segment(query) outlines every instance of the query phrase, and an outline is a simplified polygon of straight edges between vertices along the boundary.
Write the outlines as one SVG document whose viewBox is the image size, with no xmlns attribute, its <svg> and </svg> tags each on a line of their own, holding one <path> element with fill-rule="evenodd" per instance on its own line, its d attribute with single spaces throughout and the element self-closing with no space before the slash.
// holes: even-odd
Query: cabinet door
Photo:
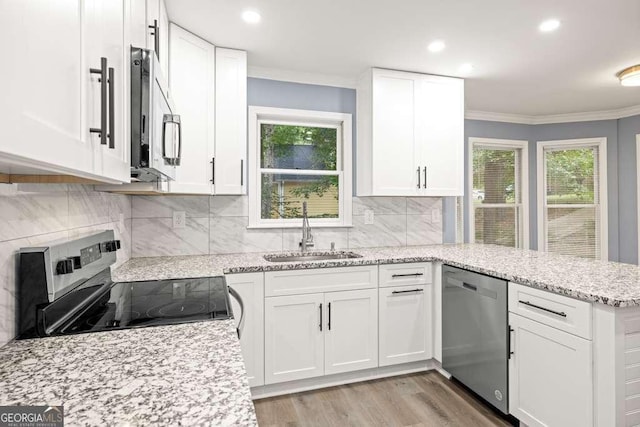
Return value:
<svg viewBox="0 0 640 427">
<path fill-rule="evenodd" d="M 160 4 L 161 0 L 146 0 L 146 46 L 142 46 L 148 49 L 155 50 L 155 32 L 152 27 L 155 21 L 160 25 Z"/>
<path fill-rule="evenodd" d="M 324 352 L 323 321 L 322 317 L 324 301 L 324 293 L 265 298 L 265 384 L 270 384 L 319 376 L 324 375 Z"/>
<path fill-rule="evenodd" d="M 99 68 L 101 56 L 107 58 L 109 68 L 114 68 L 113 79 L 108 81 L 109 91 L 113 90 L 113 98 L 109 97 L 107 111 L 110 130 L 113 125 L 114 133 L 108 131 L 109 135 L 106 146 L 101 144 L 98 134 L 92 133 L 87 136 L 93 140 L 96 153 L 96 172 L 107 178 L 123 182 L 130 182 L 129 139 L 128 133 L 130 117 L 129 112 L 130 93 L 129 89 L 129 52 L 128 47 L 129 4 L 130 0 L 87 0 L 85 3 L 87 8 L 85 16 L 88 22 L 87 57 L 96 62 L 95 68 Z M 92 74 L 87 94 L 87 107 L 90 127 L 100 127 L 101 103 L 101 82 L 98 74 Z M 113 106 L 109 105 L 113 101 Z"/>
<path fill-rule="evenodd" d="M 247 122 L 247 63 L 246 52 L 237 50 L 216 48 L 215 97 L 216 101 L 215 114 L 215 156 L 216 160 L 214 189 L 216 195 L 241 195 L 246 194 L 246 182 Z"/>
<path fill-rule="evenodd" d="M 384 366 L 430 359 L 432 355 L 431 318 L 431 286 L 419 285 L 383 288 L 379 288 L 379 337 L 380 341 L 379 352 L 379 365 Z"/>
<path fill-rule="evenodd" d="M 415 125 L 414 120 L 415 78 L 412 74 L 385 70 L 373 70 L 372 125 L 373 129 L 372 146 L 372 195 L 379 196 L 404 196 L 415 195 L 418 190 L 418 179 L 417 168 L 414 161 L 414 153 Z"/>
<path fill-rule="evenodd" d="M 593 426 L 592 345 L 589 341 L 509 312 L 509 323 L 513 330 L 511 348 L 513 353 L 509 362 L 509 405 L 511 414 L 529 426 Z"/>
<path fill-rule="evenodd" d="M 99 58 L 85 61 L 83 55 L 84 33 L 83 22 L 84 1 L 80 0 L 32 0 L 28 1 L 0 1 L 0 15 L 3 23 L 0 27 L 0 38 L 5 66 L 0 67 L 0 78 L 3 83 L 0 99 L 0 116 L 2 120 L 3 136 L 0 140 L 0 154 L 7 158 L 34 164 L 44 169 L 87 176 L 94 173 L 94 153 L 83 112 L 84 91 L 89 79 L 89 67 L 99 66 Z"/>
<path fill-rule="evenodd" d="M 378 323 L 377 290 L 373 289 L 362 290 L 325 293 L 325 308 L 326 312 L 325 325 L 325 367 L 324 371 L 326 375 L 377 367 L 378 363 Z"/>
<path fill-rule="evenodd" d="M 227 284 L 239 293 L 243 301 L 244 307 L 244 323 L 241 333 L 240 343 L 249 381 L 251 387 L 259 386 L 264 384 L 264 273 L 248 273 L 229 275 L 225 276 Z M 231 298 L 232 307 L 237 323 L 240 319 L 240 307 L 235 299 Z"/>
<path fill-rule="evenodd" d="M 159 36 L 159 62 L 164 75 L 166 79 L 169 79 L 170 70 L 169 69 L 169 36 L 170 30 L 169 19 L 166 8 L 165 2 L 164 0 L 160 0 L 159 5 L 159 30 L 158 28 Z"/>
<path fill-rule="evenodd" d="M 213 194 L 212 181 L 213 177 L 212 164 L 215 140 L 214 130 L 215 122 L 215 50 L 214 46 L 194 35 L 171 23 L 170 32 L 171 57 L 170 62 L 170 93 L 177 112 L 181 116 L 182 130 L 182 154 L 181 165 L 177 167 L 175 180 L 169 183 L 170 192 L 192 194 Z"/>
<path fill-rule="evenodd" d="M 464 84 L 462 79 L 425 75 L 421 75 L 416 82 L 416 100 L 415 104 L 416 124 L 415 132 L 416 136 L 416 158 L 415 165 L 420 168 L 422 180 L 420 194 L 426 196 L 463 196 L 464 160 Z"/>
</svg>

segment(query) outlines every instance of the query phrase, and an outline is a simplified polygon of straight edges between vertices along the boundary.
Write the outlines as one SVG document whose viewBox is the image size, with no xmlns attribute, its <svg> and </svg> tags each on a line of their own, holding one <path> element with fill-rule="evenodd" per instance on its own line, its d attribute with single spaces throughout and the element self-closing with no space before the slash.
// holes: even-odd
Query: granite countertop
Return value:
<svg viewBox="0 0 640 427">
<path fill-rule="evenodd" d="M 217 320 L 191 323 L 16 341 L 0 348 L 0 405 L 64 405 L 65 425 L 188 425 L 253 426 L 257 424 L 246 373 L 233 320 Z"/>
<path fill-rule="evenodd" d="M 412 262 L 441 261 L 448 264 L 580 299 L 617 307 L 640 306 L 640 267 L 628 264 L 591 260 L 543 252 L 479 244 L 448 244 L 442 245 L 354 249 L 362 258 L 322 261 L 309 261 L 289 263 L 275 263 L 264 260 L 262 253 L 140 258 L 131 259 L 113 273 L 114 281 L 132 281 L 210 276 L 234 273 L 318 268 Z"/>
</svg>

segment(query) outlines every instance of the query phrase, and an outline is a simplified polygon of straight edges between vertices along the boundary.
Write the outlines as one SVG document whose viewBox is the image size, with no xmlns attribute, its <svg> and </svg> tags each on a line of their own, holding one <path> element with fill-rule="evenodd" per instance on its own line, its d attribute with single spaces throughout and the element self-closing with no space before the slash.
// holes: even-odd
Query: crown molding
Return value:
<svg viewBox="0 0 640 427">
<path fill-rule="evenodd" d="M 467 110 L 464 118 L 476 120 L 492 121 L 521 124 L 533 125 L 593 121 L 604 120 L 611 120 L 640 115 L 640 105 L 636 105 L 619 109 L 597 111 L 578 113 L 571 113 L 552 115 L 523 115 L 503 113 L 499 113 L 471 110 Z"/>
<path fill-rule="evenodd" d="M 340 76 L 317 73 L 311 73 L 287 70 L 273 68 L 254 66 L 248 66 L 248 77 L 299 83 L 343 88 L 356 89 L 358 80 L 345 78 Z"/>
</svg>

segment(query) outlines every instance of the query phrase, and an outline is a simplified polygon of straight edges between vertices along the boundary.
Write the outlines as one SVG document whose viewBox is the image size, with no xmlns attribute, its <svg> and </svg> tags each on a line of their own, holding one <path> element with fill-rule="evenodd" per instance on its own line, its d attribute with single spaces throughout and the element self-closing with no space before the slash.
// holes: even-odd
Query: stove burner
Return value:
<svg viewBox="0 0 640 427">
<path fill-rule="evenodd" d="M 191 301 L 183 301 L 179 302 L 173 302 L 169 303 L 149 309 L 146 313 L 147 316 L 152 318 L 163 317 L 167 318 L 182 317 L 186 317 L 198 314 L 204 313 L 206 308 L 205 304 Z"/>
</svg>

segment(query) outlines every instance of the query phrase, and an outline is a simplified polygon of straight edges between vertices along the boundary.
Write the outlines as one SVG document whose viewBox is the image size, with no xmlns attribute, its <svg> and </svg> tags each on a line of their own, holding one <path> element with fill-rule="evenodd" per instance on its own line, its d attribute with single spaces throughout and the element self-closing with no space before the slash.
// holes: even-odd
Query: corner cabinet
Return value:
<svg viewBox="0 0 640 427">
<path fill-rule="evenodd" d="M 169 69 L 170 95 L 183 124 L 183 141 L 181 165 L 176 168 L 176 179 L 169 183 L 169 193 L 189 194 L 246 195 L 246 162 L 247 140 L 246 118 L 247 94 L 247 68 L 246 51 L 219 48 L 174 24 L 170 24 L 169 38 L 170 50 Z"/>
<path fill-rule="evenodd" d="M 244 306 L 244 322 L 240 339 L 241 348 L 250 387 L 260 386 L 264 384 L 264 279 L 263 273 L 226 274 L 225 278 L 229 287 L 233 288 L 242 298 Z M 232 309 L 237 322 L 239 322 L 240 307 L 235 299 L 231 298 Z"/>
<path fill-rule="evenodd" d="M 357 196 L 462 196 L 464 191 L 464 83 L 462 79 L 382 69 L 371 69 L 360 81 L 358 87 L 358 137 L 357 146 L 358 166 Z"/>
<path fill-rule="evenodd" d="M 5 23 L 0 30 L 0 38 L 15 41 L 7 44 L 3 56 L 7 63 L 21 65 L 1 68 L 0 77 L 6 83 L 0 103 L 0 115 L 3 119 L 3 137 L 0 143 L 0 174 L 61 174 L 114 183 L 129 181 L 129 165 L 126 132 L 128 72 L 128 33 L 130 0 L 96 1 L 63 0 L 53 3 L 42 0 L 30 1 L 3 2 L 0 11 Z M 101 128 L 104 139 L 90 128 Z M 103 77 L 91 70 L 103 70 Z"/>
</svg>

